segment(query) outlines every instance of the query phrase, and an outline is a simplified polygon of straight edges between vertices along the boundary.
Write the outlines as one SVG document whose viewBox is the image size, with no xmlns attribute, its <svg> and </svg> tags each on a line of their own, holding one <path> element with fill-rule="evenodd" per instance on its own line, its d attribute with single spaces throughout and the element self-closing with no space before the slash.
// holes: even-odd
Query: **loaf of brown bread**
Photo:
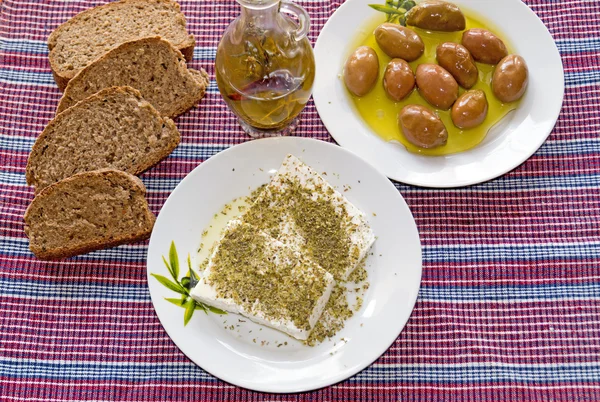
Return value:
<svg viewBox="0 0 600 402">
<path fill-rule="evenodd" d="M 140 91 L 143 97 L 155 107 L 162 116 L 174 117 L 186 111 L 195 105 L 204 95 L 209 82 L 208 76 L 203 69 L 198 73 L 191 73 L 188 69 L 183 55 L 168 42 L 158 37 L 152 37 L 124 43 L 100 57 L 79 72 L 68 84 L 57 109 L 58 114 L 78 102 L 105 88 L 113 86 L 130 86 Z"/>
<path fill-rule="evenodd" d="M 129 87 L 109 87 L 87 98 L 56 116 L 47 126 L 37 139 L 29 156 L 26 171 L 27 184 L 36 186 L 36 193 L 50 185 L 77 173 L 105 168 L 112 168 L 125 171 L 132 174 L 139 174 L 169 155 L 180 141 L 180 135 L 172 119 L 162 117 L 150 103 L 143 99 L 139 91 Z"/>
<path fill-rule="evenodd" d="M 25 223 L 25 232 L 29 238 L 31 251 L 40 259 L 59 259 L 144 239 L 150 236 L 156 218 L 149 209 L 145 196 L 145 187 L 137 177 L 121 171 L 105 169 L 96 171 L 80 173 L 49 186 L 36 196 L 27 209 L 24 217 Z"/>
<path fill-rule="evenodd" d="M 122 43 L 147 37 L 160 36 L 171 43 L 182 52 L 188 61 L 192 60 L 195 41 L 193 36 L 186 31 L 186 20 L 177 3 L 170 0 L 122 0 L 113 2 L 87 10 L 75 16 L 55 29 L 49 37 L 48 41 L 50 65 L 59 88 L 64 89 L 68 82 L 72 78 L 82 69 L 101 56 Z"/>
</svg>

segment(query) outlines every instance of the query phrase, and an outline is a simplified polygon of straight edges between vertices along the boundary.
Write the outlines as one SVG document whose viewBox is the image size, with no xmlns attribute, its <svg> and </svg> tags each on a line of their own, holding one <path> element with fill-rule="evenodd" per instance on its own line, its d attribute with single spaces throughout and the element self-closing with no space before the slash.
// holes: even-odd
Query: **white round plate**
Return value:
<svg viewBox="0 0 600 402">
<path fill-rule="evenodd" d="M 530 9 L 519 0 L 452 0 L 458 5 L 490 21 L 526 60 L 529 68 L 530 78 L 528 89 L 518 109 L 508 115 L 490 131 L 482 143 L 470 150 L 446 156 L 424 156 L 408 152 L 402 144 L 383 141 L 373 132 L 356 111 L 341 77 L 344 64 L 359 36 L 363 39 L 373 33 L 362 28 L 378 15 L 385 16 L 367 6 L 372 3 L 385 3 L 380 0 L 348 0 L 335 12 L 322 29 L 315 46 L 315 57 L 317 66 L 313 97 L 320 117 L 331 134 L 340 145 L 354 152 L 373 165 L 389 178 L 408 184 L 429 187 L 457 187 L 475 184 L 495 178 L 515 168 L 531 156 L 543 143 L 552 130 L 560 112 L 564 90 L 564 79 L 561 59 L 553 39 L 544 25 Z"/>
<path fill-rule="evenodd" d="M 232 147 L 216 155 L 196 168 L 177 186 L 164 205 L 157 219 L 149 244 L 147 267 L 149 290 L 156 313 L 167 333 L 184 354 L 206 371 L 229 383 L 257 391 L 282 393 L 307 391 L 330 385 L 345 379 L 365 368 L 385 352 L 398 336 L 408 319 L 416 301 L 421 279 L 421 247 L 416 225 L 407 204 L 392 183 L 371 166 L 350 152 L 338 146 L 317 140 L 289 137 L 256 140 Z M 344 195 L 367 215 L 377 239 L 367 260 L 370 286 L 365 295 L 363 305 L 333 340 L 324 342 L 314 347 L 306 346 L 280 332 L 255 324 L 240 316 L 232 314 L 222 316 L 197 310 L 187 325 L 183 325 L 184 309 L 170 303 L 164 299 L 179 297 L 176 293 L 163 286 L 151 274 L 170 276 L 161 258 L 168 259 L 171 240 L 176 244 L 182 272 L 188 272 L 185 261 L 188 253 L 193 256 L 201 241 L 201 233 L 213 216 L 234 198 L 248 195 L 251 190 L 268 181 L 289 152 L 320 172 L 327 172 L 326 180 L 341 189 Z"/>
</svg>

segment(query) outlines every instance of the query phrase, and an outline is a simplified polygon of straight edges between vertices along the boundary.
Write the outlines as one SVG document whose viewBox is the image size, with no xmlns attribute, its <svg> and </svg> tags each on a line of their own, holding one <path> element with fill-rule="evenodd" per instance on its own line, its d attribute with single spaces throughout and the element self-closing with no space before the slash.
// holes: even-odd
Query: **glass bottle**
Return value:
<svg viewBox="0 0 600 402">
<path fill-rule="evenodd" d="M 315 74 L 315 64 L 312 48 L 306 36 L 309 29 L 309 16 L 303 8 L 287 0 L 237 0 L 241 7 L 241 14 L 227 28 L 218 46 L 215 65 L 217 83 L 220 93 L 230 108 L 238 118 L 244 130 L 253 137 L 284 135 L 291 133 L 298 124 L 299 116 L 310 96 Z M 294 14 L 300 23 L 297 23 L 284 13 Z"/>
</svg>

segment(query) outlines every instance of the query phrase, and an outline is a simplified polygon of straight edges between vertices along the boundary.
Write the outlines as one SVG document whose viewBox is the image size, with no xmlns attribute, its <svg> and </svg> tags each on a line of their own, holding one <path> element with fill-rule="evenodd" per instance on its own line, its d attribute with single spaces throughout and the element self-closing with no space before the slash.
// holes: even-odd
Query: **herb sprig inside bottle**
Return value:
<svg viewBox="0 0 600 402">
<path fill-rule="evenodd" d="M 245 131 L 253 137 L 289 134 L 297 123 L 297 117 L 304 107 L 310 96 L 315 73 L 315 64 L 311 46 L 306 36 L 309 26 L 308 15 L 302 8 L 287 0 L 238 0 L 241 6 L 241 14 L 226 30 L 218 46 L 215 64 L 217 85 L 224 99 L 230 108 L 236 115 Z M 299 25 L 280 11 L 298 15 Z"/>
</svg>

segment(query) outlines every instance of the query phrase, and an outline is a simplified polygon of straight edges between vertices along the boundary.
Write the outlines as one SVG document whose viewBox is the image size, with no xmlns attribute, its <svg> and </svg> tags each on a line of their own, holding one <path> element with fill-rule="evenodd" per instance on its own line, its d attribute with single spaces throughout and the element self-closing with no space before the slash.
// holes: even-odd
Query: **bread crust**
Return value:
<svg viewBox="0 0 600 402">
<path fill-rule="evenodd" d="M 111 169 L 102 169 L 94 171 L 79 173 L 45 188 L 35 197 L 28 207 L 24 215 L 25 226 L 24 231 L 30 239 L 31 230 L 29 222 L 32 211 L 37 208 L 37 203 L 43 202 L 45 198 L 50 197 L 64 186 L 74 181 L 85 180 L 91 176 L 104 176 L 104 177 L 116 175 L 126 180 L 131 187 L 131 190 L 138 192 L 144 201 L 147 225 L 136 232 L 127 233 L 117 238 L 104 240 L 100 239 L 93 239 L 76 246 L 70 247 L 59 247 L 52 249 L 44 249 L 35 245 L 30 242 L 30 249 L 36 257 L 42 260 L 54 260 L 61 259 L 119 245 L 147 239 L 151 233 L 156 219 L 155 215 L 151 212 L 145 199 L 146 189 L 141 180 L 137 177 L 122 171 Z"/>
<path fill-rule="evenodd" d="M 31 251 L 38 259 L 48 261 L 59 260 L 100 250 L 115 247 L 120 245 L 133 243 L 145 240 L 149 238 L 151 234 L 151 229 L 148 231 L 134 236 L 124 237 L 120 239 L 102 243 L 100 242 L 91 242 L 82 246 L 69 249 L 65 248 L 64 249 L 48 250 L 44 251 L 38 248 L 30 247 Z"/>
<path fill-rule="evenodd" d="M 37 158 L 41 151 L 40 149 L 45 145 L 48 137 L 55 127 L 65 118 L 74 113 L 77 113 L 79 107 L 86 103 L 96 102 L 113 93 L 120 94 L 128 94 L 134 96 L 140 101 L 148 104 L 152 109 L 158 119 L 162 120 L 164 125 L 163 130 L 172 133 L 168 136 L 174 136 L 173 141 L 169 143 L 167 147 L 161 149 L 154 159 L 148 159 L 140 158 L 137 163 L 134 163 L 125 171 L 131 174 L 137 175 L 145 171 L 158 163 L 172 153 L 172 152 L 178 145 L 180 141 L 180 135 L 173 120 L 161 116 L 151 104 L 144 100 L 140 92 L 133 88 L 126 86 L 122 87 L 109 87 L 102 90 L 79 102 L 72 107 L 58 114 L 46 127 L 36 140 L 29 155 L 26 168 L 26 180 L 28 185 L 34 185 L 36 194 L 38 194 L 44 187 L 40 185 L 36 179 L 35 174 Z"/>
<path fill-rule="evenodd" d="M 160 37 L 149 37 L 123 43 L 117 47 L 109 51 L 80 71 L 69 81 L 57 108 L 57 114 L 62 112 L 68 108 L 73 101 L 70 94 L 74 86 L 80 81 L 85 80 L 88 73 L 94 66 L 101 64 L 114 57 L 118 53 L 127 51 L 130 48 L 137 48 L 146 45 L 166 45 L 173 51 L 176 58 L 178 59 L 179 67 L 184 74 L 189 74 L 192 79 L 199 84 L 194 95 L 192 101 L 187 104 L 183 104 L 177 107 L 170 113 L 164 113 L 159 110 L 163 116 L 172 118 L 177 116 L 190 109 L 202 99 L 208 86 L 208 74 L 202 68 L 198 76 L 195 70 L 190 71 L 187 67 L 183 54 L 169 43 Z M 199 79 L 199 75 L 207 79 L 203 80 Z"/>
<path fill-rule="evenodd" d="M 51 70 L 56 83 L 60 90 L 64 91 L 68 83 L 80 70 L 60 70 L 57 60 L 57 55 L 55 49 L 61 34 L 68 28 L 77 24 L 83 19 L 107 8 L 116 8 L 124 4 L 135 3 L 139 3 L 146 4 L 150 3 L 161 4 L 167 4 L 171 6 L 185 19 L 179 4 L 171 0 L 120 0 L 91 8 L 83 11 L 77 14 L 57 27 L 48 37 L 49 59 Z M 187 39 L 181 43 L 173 44 L 174 47 L 181 51 L 187 62 L 193 61 L 193 54 L 196 42 L 194 36 L 188 32 L 186 28 Z"/>
</svg>

